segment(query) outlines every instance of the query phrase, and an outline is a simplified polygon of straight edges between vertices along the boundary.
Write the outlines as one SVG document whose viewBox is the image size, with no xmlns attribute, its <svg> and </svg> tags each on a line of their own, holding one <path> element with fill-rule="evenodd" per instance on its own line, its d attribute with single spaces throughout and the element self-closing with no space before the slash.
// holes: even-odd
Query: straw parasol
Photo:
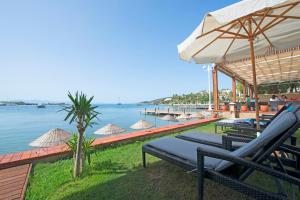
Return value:
<svg viewBox="0 0 300 200">
<path fill-rule="evenodd" d="M 107 125 L 101 128 L 94 132 L 94 134 L 103 135 L 116 134 L 121 133 L 126 131 L 126 130 L 116 125 L 112 124 L 107 124 Z"/>
<path fill-rule="evenodd" d="M 130 127 L 130 128 L 135 129 L 147 129 L 153 127 L 153 125 L 151 123 L 144 120 L 140 120 L 131 126 Z"/>
<path fill-rule="evenodd" d="M 193 113 L 191 116 L 190 114 L 190 118 L 204 118 L 204 115 L 202 113 L 198 112 L 197 113 Z"/>
<path fill-rule="evenodd" d="M 175 117 L 171 115 L 167 114 L 169 115 L 165 115 L 165 116 L 160 118 L 161 120 L 170 121 L 177 121 Z"/>
<path fill-rule="evenodd" d="M 175 119 L 190 119 L 191 117 L 189 115 L 185 114 L 182 114 Z"/>
<path fill-rule="evenodd" d="M 49 147 L 58 145 L 66 143 L 71 137 L 71 133 L 68 132 L 62 129 L 57 128 L 49 131 L 38 138 L 30 143 L 29 145 L 35 147 Z"/>
<path fill-rule="evenodd" d="M 252 83 L 255 96 L 256 121 L 259 122 L 259 108 L 257 91 L 256 68 L 256 57 L 265 55 L 267 51 L 283 50 L 299 46 L 300 36 L 300 0 L 245 0 L 207 14 L 200 24 L 185 41 L 178 45 L 178 49 L 180 58 L 186 61 L 194 60 L 197 64 L 217 63 L 219 68 L 227 71 L 235 77 L 239 77 L 239 69 L 233 71 L 225 67 L 229 63 L 233 63 L 239 60 L 248 59 L 252 61 L 249 69 L 253 72 L 248 74 L 252 79 Z M 259 128 L 259 123 L 257 123 L 257 128 Z"/>
</svg>

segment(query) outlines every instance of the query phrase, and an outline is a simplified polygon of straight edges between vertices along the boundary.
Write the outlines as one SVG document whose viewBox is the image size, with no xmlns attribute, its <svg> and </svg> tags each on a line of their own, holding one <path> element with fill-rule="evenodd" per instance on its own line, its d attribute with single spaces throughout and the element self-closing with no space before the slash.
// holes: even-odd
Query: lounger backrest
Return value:
<svg viewBox="0 0 300 200">
<path fill-rule="evenodd" d="M 260 136 L 248 143 L 244 145 L 240 148 L 230 153 L 234 156 L 242 157 L 243 158 L 251 155 L 257 152 L 272 141 L 275 137 L 276 138 L 284 133 L 290 128 L 297 122 L 297 119 L 294 113 L 288 110 L 284 110 L 286 111 L 281 112 L 263 131 Z M 228 161 L 222 161 L 216 168 L 217 171 L 220 171 L 232 165 L 232 163 Z"/>
</svg>

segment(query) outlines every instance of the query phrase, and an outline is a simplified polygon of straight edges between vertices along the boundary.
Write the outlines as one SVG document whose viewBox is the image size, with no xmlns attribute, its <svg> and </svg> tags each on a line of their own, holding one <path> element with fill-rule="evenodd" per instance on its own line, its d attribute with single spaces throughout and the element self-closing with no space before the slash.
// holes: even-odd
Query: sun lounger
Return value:
<svg viewBox="0 0 300 200">
<path fill-rule="evenodd" d="M 259 171 L 278 179 L 283 180 L 296 185 L 300 185 L 300 179 L 292 176 L 286 170 L 287 174 L 266 166 L 263 162 L 270 158 L 271 154 L 280 148 L 284 143 L 298 128 L 300 124 L 300 115 L 299 106 L 293 109 L 285 112 L 275 118 L 272 122 L 263 132 L 259 137 L 244 145 L 238 149 L 232 152 L 222 148 L 205 144 L 201 144 L 176 138 L 166 137 L 150 142 L 142 146 L 143 165 L 146 166 L 146 153 L 150 154 L 167 161 L 192 171 L 197 171 L 198 193 L 199 200 L 203 198 L 203 191 L 205 186 L 204 182 L 204 178 L 210 179 L 257 199 L 287 199 L 284 193 L 273 193 L 243 181 L 254 171 Z M 232 167 L 241 169 L 232 171 Z M 282 186 L 279 191 L 282 191 Z"/>
<path fill-rule="evenodd" d="M 287 109 L 290 105 L 291 107 L 291 103 L 287 103 L 274 115 L 266 115 L 264 114 L 260 116 L 260 125 L 261 129 L 259 130 L 256 129 L 256 123 L 255 119 L 250 118 L 244 119 L 237 118 L 227 119 L 221 120 L 215 123 L 215 133 L 217 133 L 217 129 L 218 125 L 222 130 L 227 127 L 230 127 L 234 129 L 238 130 L 239 133 L 245 132 L 249 133 L 255 133 L 262 130 L 275 118 L 283 111 Z"/>
<path fill-rule="evenodd" d="M 211 145 L 213 146 L 220 147 L 230 150 L 232 149 L 236 149 L 249 142 L 257 137 L 255 132 L 255 136 L 253 135 L 249 135 L 247 136 L 242 134 L 230 133 L 226 135 L 215 134 L 201 133 L 190 132 L 188 133 L 182 134 L 175 136 L 178 138 L 194 142 Z M 281 115 L 285 115 L 283 114 L 289 111 L 286 109 L 291 108 L 291 104 L 284 108 L 279 112 L 276 115 L 272 120 L 276 119 L 277 117 L 277 120 L 280 120 Z M 293 138 L 291 143 L 294 144 L 295 143 L 294 138 Z M 294 109 L 298 107 L 299 106 L 294 105 Z M 273 122 L 271 120 L 270 126 Z"/>
<path fill-rule="evenodd" d="M 208 133 L 198 132 L 188 132 L 188 133 L 177 135 L 176 138 L 177 138 L 193 142 L 204 144 L 218 147 L 223 148 L 228 150 L 235 149 L 239 148 L 240 147 L 253 139 L 246 137 L 240 137 L 229 135 L 212 134 Z M 231 142 L 230 146 L 229 147 L 229 142 Z"/>
</svg>

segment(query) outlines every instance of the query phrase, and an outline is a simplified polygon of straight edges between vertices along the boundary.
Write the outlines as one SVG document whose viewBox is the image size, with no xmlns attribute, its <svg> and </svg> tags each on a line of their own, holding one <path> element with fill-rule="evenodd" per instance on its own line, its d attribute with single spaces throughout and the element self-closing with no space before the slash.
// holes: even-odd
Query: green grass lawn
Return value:
<svg viewBox="0 0 300 200">
<path fill-rule="evenodd" d="M 72 159 L 61 160 L 54 163 L 43 163 L 35 165 L 30 177 L 29 184 L 26 194 L 26 200 L 48 199 L 73 200 L 85 199 L 104 200 L 151 200 L 188 200 L 196 198 L 196 179 L 195 174 L 187 173 L 182 169 L 153 157 L 147 155 L 147 160 L 149 164 L 147 168 L 142 168 L 141 151 L 141 146 L 151 139 L 145 141 L 137 141 L 133 143 L 110 147 L 97 151 L 97 153 L 92 155 L 92 162 L 91 166 L 86 166 L 82 177 L 75 179 L 72 178 Z M 248 199 L 248 198 L 228 188 L 210 181 L 206 179 L 205 196 L 206 199 Z M 257 183 L 272 188 L 272 184 L 268 177 L 260 178 L 264 175 L 253 174 L 248 181 Z M 214 124 L 212 123 L 192 130 L 207 132 L 214 132 Z"/>
</svg>

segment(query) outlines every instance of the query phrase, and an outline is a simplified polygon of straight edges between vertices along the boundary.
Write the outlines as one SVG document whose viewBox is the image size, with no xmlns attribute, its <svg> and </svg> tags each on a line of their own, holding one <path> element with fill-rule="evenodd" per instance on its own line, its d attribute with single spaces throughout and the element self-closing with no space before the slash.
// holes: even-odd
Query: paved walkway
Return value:
<svg viewBox="0 0 300 200">
<path fill-rule="evenodd" d="M 6 169 L 0 170 L 0 200 L 23 200 L 27 185 L 29 175 L 31 168 L 31 164 L 25 164 L 27 165 L 23 165 Z"/>
<path fill-rule="evenodd" d="M 36 149 L 20 152 L 8 154 L 0 155 L 0 169 L 27 164 L 31 163 L 35 161 L 61 155 L 62 156 L 70 154 L 70 151 L 66 144 L 53 147 Z M 204 119 L 198 120 L 172 125 L 155 128 L 139 131 L 102 138 L 95 139 L 94 145 L 97 147 L 106 145 L 127 140 L 135 139 L 151 135 L 159 134 L 163 134 L 187 129 L 195 127 L 201 124 L 212 122 L 218 120 L 218 118 L 213 118 L 209 119 Z"/>
</svg>

